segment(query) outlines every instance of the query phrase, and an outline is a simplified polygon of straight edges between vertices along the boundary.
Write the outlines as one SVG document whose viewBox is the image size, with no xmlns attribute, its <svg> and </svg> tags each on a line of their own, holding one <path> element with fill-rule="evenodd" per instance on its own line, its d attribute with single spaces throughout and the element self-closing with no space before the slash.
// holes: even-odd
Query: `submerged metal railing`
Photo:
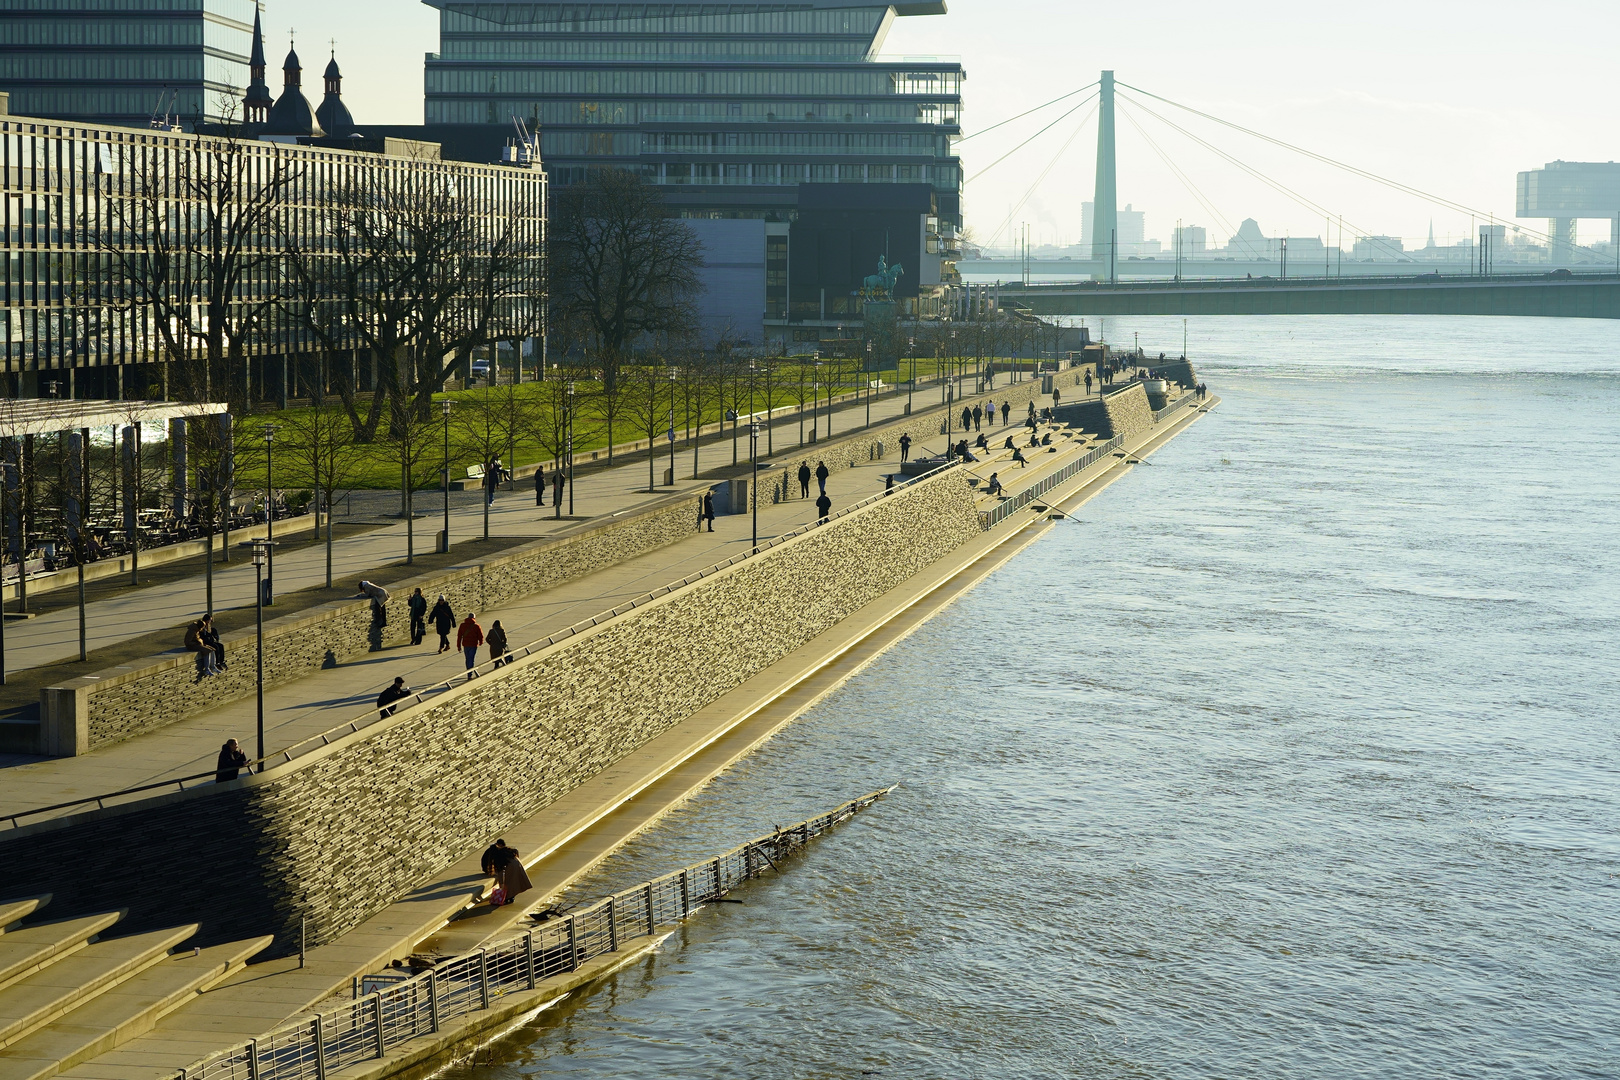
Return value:
<svg viewBox="0 0 1620 1080">
<path fill-rule="evenodd" d="M 993 527 L 1045 494 L 1101 460 L 1121 447 L 1124 441 L 1123 436 L 1117 436 L 1107 442 L 1099 445 L 1078 458 L 1028 487 L 1007 498 L 990 511 L 980 511 L 981 526 L 987 530 Z"/>
<path fill-rule="evenodd" d="M 1152 416 L 1155 423 L 1160 422 L 1173 412 L 1197 398 L 1198 390 L 1191 390 L 1164 408 L 1153 412 Z"/>
<path fill-rule="evenodd" d="M 507 995 L 535 989 L 546 978 L 575 971 L 594 958 L 618 952 L 622 944 L 680 922 L 743 881 L 747 881 L 891 792 L 891 787 L 850 801 L 830 812 L 744 843 L 720 856 L 608 896 L 581 911 L 544 922 L 515 939 L 459 957 L 339 1007 L 290 1024 L 202 1060 L 178 1072 L 176 1080 L 325 1080 L 332 1071 L 384 1056 L 391 1049 L 422 1036 L 438 1033 L 450 1021 L 495 1007 Z"/>
</svg>

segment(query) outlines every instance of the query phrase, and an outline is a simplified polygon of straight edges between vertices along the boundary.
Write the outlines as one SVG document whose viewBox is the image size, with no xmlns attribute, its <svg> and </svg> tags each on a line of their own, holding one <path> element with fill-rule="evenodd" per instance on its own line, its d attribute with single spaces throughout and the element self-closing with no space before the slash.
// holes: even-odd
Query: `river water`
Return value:
<svg viewBox="0 0 1620 1080">
<path fill-rule="evenodd" d="M 1620 588 L 1620 328 L 1582 321 L 1356 317 L 1195 320 L 1188 327 L 1193 360 L 1224 404 L 628 849 L 577 892 L 590 897 L 695 861 L 757 833 L 899 781 L 897 792 L 798 859 L 691 921 L 652 958 L 516 1036 L 475 1077 L 1297 1077 L 1620 1077 L 1620 732 L 1615 719 Z M 1109 340 L 1180 352 L 1180 318 L 1106 323 Z"/>
</svg>

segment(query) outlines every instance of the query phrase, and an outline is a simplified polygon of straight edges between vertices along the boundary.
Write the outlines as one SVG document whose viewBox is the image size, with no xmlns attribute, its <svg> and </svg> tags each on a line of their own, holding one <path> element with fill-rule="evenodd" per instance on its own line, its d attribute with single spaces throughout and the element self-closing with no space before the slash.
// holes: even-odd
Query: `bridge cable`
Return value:
<svg viewBox="0 0 1620 1080">
<path fill-rule="evenodd" d="M 1097 110 L 1095 108 L 1079 122 L 1074 131 L 1021 198 L 1010 210 L 1006 219 L 985 245 L 987 247 L 995 243 L 1010 225 L 1013 219 L 1047 177 L 1072 144 L 1087 127 Z"/>
<path fill-rule="evenodd" d="M 1195 199 L 1231 237 L 1236 238 L 1237 230 L 1233 228 L 1230 221 L 1198 187 L 1186 172 L 1179 167 L 1128 111 L 1122 111 L 1123 116 L 1164 163 L 1167 168 L 1183 185 Z M 1243 240 L 1244 247 L 1250 247 L 1248 240 Z"/>
<path fill-rule="evenodd" d="M 1425 200 L 1454 211 L 1494 221 L 1497 216 L 1494 212 L 1480 210 L 1425 191 L 1287 142 L 1128 84 L 1118 83 L 1118 85 L 1277 146 Z M 1550 235 L 1521 226 L 1514 226 L 1517 230 L 1551 241 Z"/>
<path fill-rule="evenodd" d="M 1128 102 L 1134 108 L 1139 109 L 1175 130 L 1305 208 L 1320 216 L 1329 217 L 1334 216 L 1328 208 L 1312 200 L 1191 132 L 1140 103 L 1121 95 L 1118 100 Z M 1351 220 L 1350 225 L 1358 232 L 1370 232 Z M 1390 247 L 1387 253 L 1398 256 L 1403 253 Z M 1369 242 L 1382 243 L 1367 236 Z"/>
<path fill-rule="evenodd" d="M 1032 136 L 990 164 L 986 166 L 964 181 L 964 186 L 973 182 L 1042 136 L 1089 103 L 1096 100 L 1095 95 L 1079 103 Z"/>
<path fill-rule="evenodd" d="M 957 140 L 958 144 L 970 140 L 1035 113 L 1075 95 L 1098 86 L 1097 81 L 1072 91 L 1039 106 L 1000 122 Z"/>
</svg>

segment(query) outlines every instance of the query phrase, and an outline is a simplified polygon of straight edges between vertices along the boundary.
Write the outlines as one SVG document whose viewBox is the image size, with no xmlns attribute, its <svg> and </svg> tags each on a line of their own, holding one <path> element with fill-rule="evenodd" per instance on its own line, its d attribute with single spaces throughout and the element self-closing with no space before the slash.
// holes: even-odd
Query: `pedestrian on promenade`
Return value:
<svg viewBox="0 0 1620 1080">
<path fill-rule="evenodd" d="M 490 900 L 491 906 L 501 906 L 512 903 L 516 895 L 530 890 L 532 885 L 521 862 L 517 849 L 507 846 L 503 838 L 486 850 L 481 861 L 485 873 L 493 878 Z"/>
<path fill-rule="evenodd" d="M 409 688 L 405 686 L 403 677 L 396 677 L 391 685 L 383 690 L 377 699 L 376 703 L 381 718 L 393 717 L 397 708 L 395 703 L 404 698 L 409 696 L 410 692 Z"/>
<path fill-rule="evenodd" d="M 1055 386 L 1052 395 L 1053 408 L 1055 408 L 1059 405 L 1061 398 L 1061 390 Z"/>
<path fill-rule="evenodd" d="M 1008 424 L 1011 410 L 1010 403 L 1004 400 L 1001 406 L 1002 418 L 1002 422 L 1004 426 Z"/>
<path fill-rule="evenodd" d="M 964 432 L 971 430 L 972 424 L 972 412 L 971 408 L 964 406 L 962 410 L 961 419 L 961 427 Z"/>
<path fill-rule="evenodd" d="M 818 461 L 818 465 L 815 471 L 815 478 L 817 479 L 820 493 L 824 495 L 826 492 L 826 485 L 830 472 L 823 461 Z"/>
<path fill-rule="evenodd" d="M 976 404 L 972 410 L 972 417 L 973 423 L 972 430 L 977 432 L 982 430 L 982 423 L 984 414 L 984 410 L 982 406 Z"/>
<path fill-rule="evenodd" d="M 360 580 L 359 585 L 360 592 L 370 598 L 372 619 L 374 627 L 381 628 L 386 625 L 386 606 L 390 598 L 389 592 L 384 588 L 366 580 Z"/>
<path fill-rule="evenodd" d="M 408 601 L 408 607 L 410 623 L 411 645 L 420 645 L 426 636 L 426 620 L 428 605 L 420 587 L 416 587 Z"/>
<path fill-rule="evenodd" d="M 441 593 L 428 616 L 440 638 L 440 642 L 436 655 L 450 650 L 449 634 L 455 625 L 453 610 L 449 604 L 445 595 Z"/>
<path fill-rule="evenodd" d="M 992 496 L 997 497 L 1001 496 L 1003 490 L 1003 486 L 999 480 L 998 474 L 993 472 L 989 480 L 987 489 L 987 493 Z"/>
<path fill-rule="evenodd" d="M 534 486 L 536 502 L 536 507 L 544 507 L 544 494 L 546 479 L 545 469 L 543 464 L 538 466 L 534 475 Z"/>
<path fill-rule="evenodd" d="M 701 527 L 706 520 L 707 523 L 707 531 L 712 533 L 715 514 L 712 490 L 704 494 L 700 508 L 699 526 L 701 532 Z"/>
<path fill-rule="evenodd" d="M 1027 416 L 1027 421 L 1033 421 L 1036 416 L 1036 407 L 1033 401 L 1028 403 Z"/>
<path fill-rule="evenodd" d="M 901 452 L 901 460 L 903 464 L 909 460 L 909 452 L 913 440 L 909 434 L 903 432 L 898 441 Z M 808 495 L 808 471 L 806 468 L 804 478 L 806 490 L 804 494 Z"/>
<path fill-rule="evenodd" d="M 490 657 L 494 667 L 504 666 L 507 661 L 504 659 L 508 650 L 508 643 L 506 634 L 499 620 L 495 620 L 486 638 L 490 653 Z"/>
<path fill-rule="evenodd" d="M 216 783 L 224 783 L 238 778 L 240 770 L 247 768 L 251 774 L 247 757 L 240 747 L 237 740 L 233 738 L 224 743 L 218 756 L 216 774 Z"/>
<path fill-rule="evenodd" d="M 184 640 L 184 646 L 187 650 L 197 654 L 197 660 L 199 671 L 199 679 L 209 677 L 218 673 L 216 653 L 204 640 L 202 636 L 204 621 L 200 619 L 189 624 Z"/>
<path fill-rule="evenodd" d="M 474 613 L 469 612 L 458 629 L 457 644 L 464 652 L 465 663 L 469 678 L 475 677 L 474 669 L 477 664 L 477 649 L 486 642 L 483 630 L 476 620 Z"/>
<path fill-rule="evenodd" d="M 816 501 L 816 505 L 820 522 L 825 523 L 828 519 L 830 515 L 831 501 L 824 488 Z"/>
<path fill-rule="evenodd" d="M 552 473 L 553 501 L 553 507 L 560 514 L 563 492 L 566 478 L 564 470 L 560 466 Z"/>
<path fill-rule="evenodd" d="M 809 486 L 812 477 L 812 473 L 807 461 L 803 461 L 799 467 L 797 475 L 801 488 L 801 498 L 808 498 Z M 903 437 L 901 442 L 903 455 L 908 441 Z"/>
<path fill-rule="evenodd" d="M 486 466 L 483 481 L 486 493 L 486 505 L 492 506 L 495 499 L 496 494 L 502 475 L 502 468 L 499 458 L 493 460 Z"/>
<path fill-rule="evenodd" d="M 1085 389 L 1088 395 L 1091 393 L 1093 380 L 1090 370 L 1089 369 L 1084 372 Z"/>
<path fill-rule="evenodd" d="M 220 636 L 212 621 L 211 613 L 204 615 L 202 619 L 201 637 L 203 641 L 215 654 L 217 671 L 227 670 L 227 665 L 225 661 L 225 649 Z"/>
</svg>

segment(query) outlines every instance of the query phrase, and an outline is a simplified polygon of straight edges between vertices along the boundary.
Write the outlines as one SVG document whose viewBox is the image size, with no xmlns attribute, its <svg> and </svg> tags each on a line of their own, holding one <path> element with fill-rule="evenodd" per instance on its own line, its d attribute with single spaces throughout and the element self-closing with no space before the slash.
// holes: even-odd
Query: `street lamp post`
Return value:
<svg viewBox="0 0 1620 1080">
<path fill-rule="evenodd" d="M 570 517 L 574 517 L 574 442 L 576 383 L 570 379 L 567 388 L 566 426 L 567 434 L 568 508 Z"/>
<path fill-rule="evenodd" d="M 669 370 L 669 378 L 671 389 L 671 402 L 670 406 L 668 435 L 670 459 L 669 479 L 670 485 L 674 486 L 676 463 L 676 434 L 674 424 L 674 417 L 677 392 L 678 370 L 672 366 Z"/>
<path fill-rule="evenodd" d="M 260 588 L 264 604 L 273 605 L 274 601 L 273 572 L 273 527 L 274 505 L 273 466 L 273 440 L 277 426 L 267 424 L 263 429 L 263 436 L 266 448 L 266 548 L 265 571 Z"/>
<path fill-rule="evenodd" d="M 274 545 L 270 540 L 255 540 L 251 542 L 252 557 L 259 583 L 256 611 L 256 661 L 257 733 L 256 756 L 262 769 L 266 754 L 265 741 L 264 708 L 263 626 L 262 617 L 265 596 L 269 582 L 267 574 L 272 560 L 271 551 Z"/>
<path fill-rule="evenodd" d="M 819 351 L 815 353 L 814 366 L 812 406 L 811 412 L 812 424 L 812 441 L 816 440 L 818 436 L 817 428 L 819 424 L 819 391 L 822 362 Z"/>
<path fill-rule="evenodd" d="M 908 346 L 910 365 L 910 377 L 908 383 L 908 397 L 906 409 L 906 413 L 909 417 L 912 411 L 913 399 L 916 380 L 915 366 L 916 362 L 915 353 L 915 338 L 910 338 Z"/>
<path fill-rule="evenodd" d="M 759 495 L 757 488 L 759 474 L 758 467 L 758 441 L 761 427 L 757 420 L 751 420 L 751 463 L 752 475 L 750 489 L 750 496 L 752 503 L 752 552 L 758 553 L 758 517 Z"/>
<path fill-rule="evenodd" d="M 443 458 L 442 469 L 443 491 L 443 530 L 439 546 L 442 553 L 448 554 L 451 549 L 450 537 L 449 462 L 449 426 L 452 407 L 452 401 L 446 398 L 442 403 L 443 427 Z"/>
<path fill-rule="evenodd" d="M 863 375 L 866 393 L 865 426 L 869 428 L 871 424 L 871 378 L 873 354 L 873 343 L 869 340 L 866 344 L 867 357 L 866 362 L 866 369 Z"/>
</svg>

